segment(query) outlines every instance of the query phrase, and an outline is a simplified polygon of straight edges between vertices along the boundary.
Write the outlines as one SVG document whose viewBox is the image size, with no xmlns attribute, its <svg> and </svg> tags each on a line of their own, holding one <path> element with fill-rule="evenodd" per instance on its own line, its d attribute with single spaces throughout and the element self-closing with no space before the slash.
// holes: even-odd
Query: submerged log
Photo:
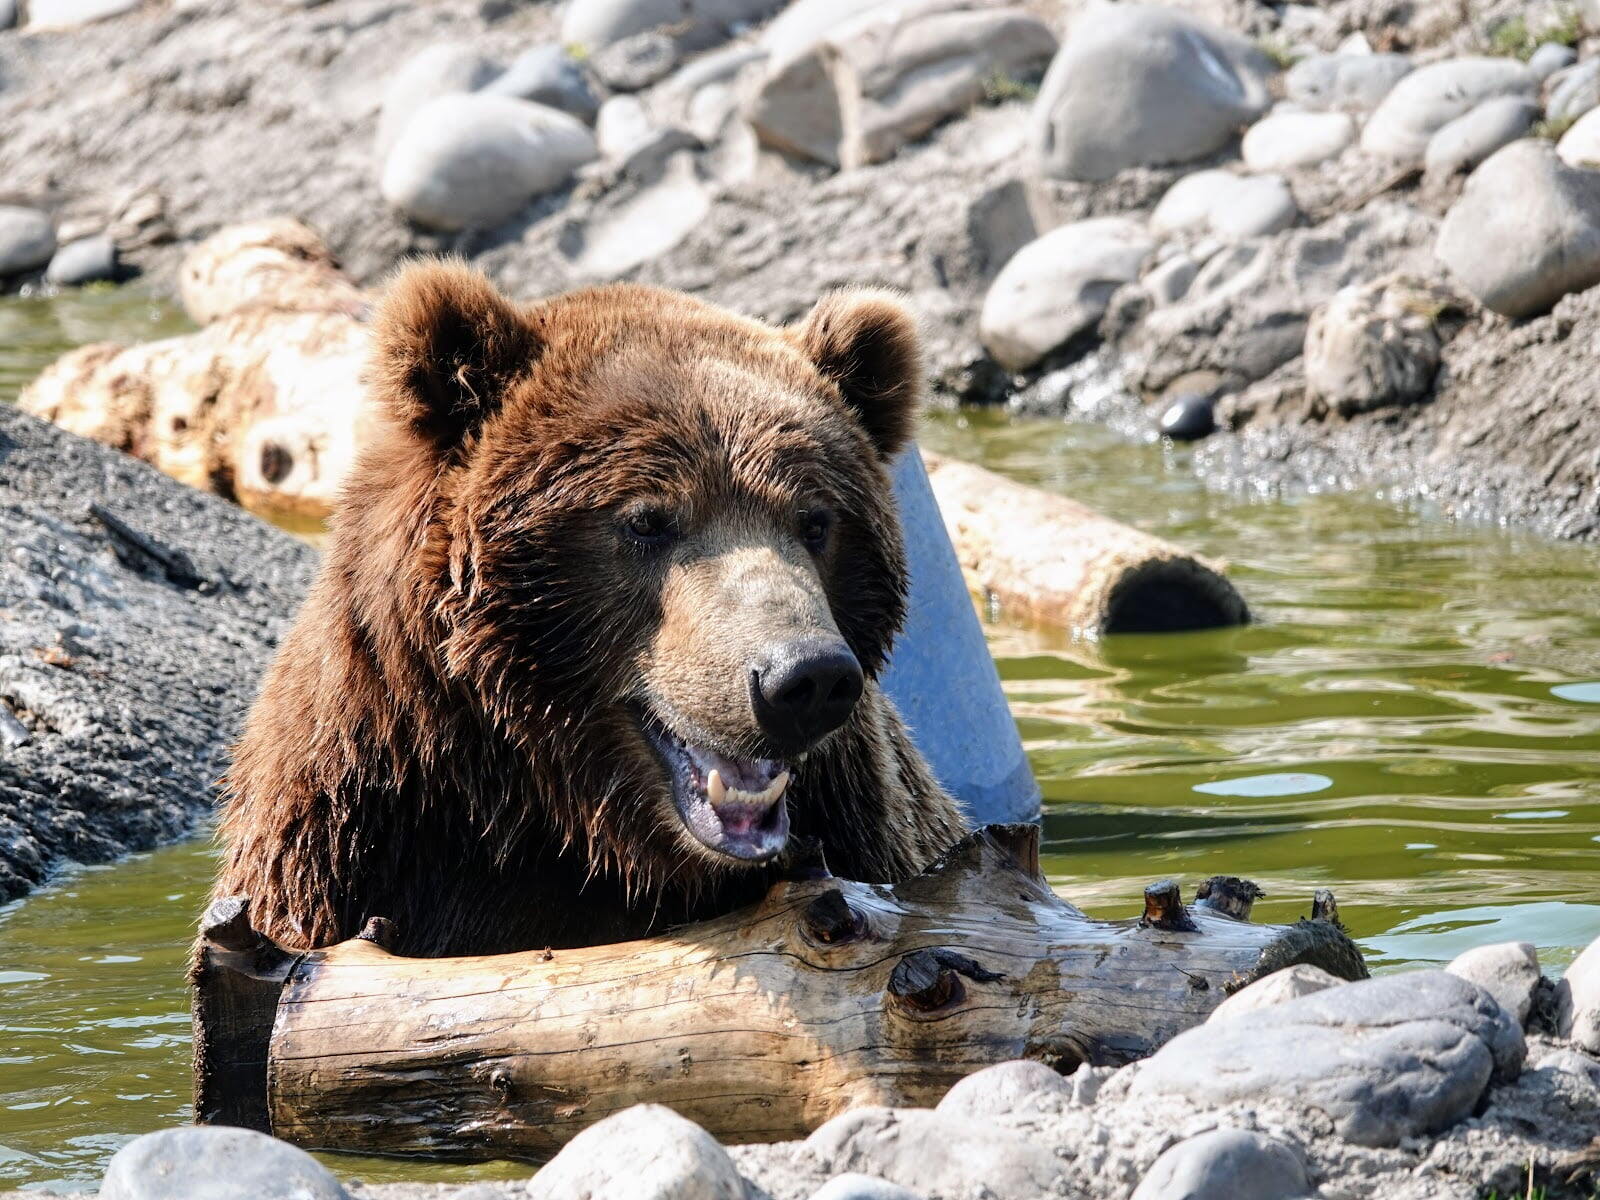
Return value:
<svg viewBox="0 0 1600 1200">
<path fill-rule="evenodd" d="M 727 1142 L 798 1138 L 853 1105 L 929 1105 L 962 1076 L 996 1062 L 1028 1056 L 1058 1068 L 1126 1063 L 1200 1022 L 1232 991 L 1291 962 L 1311 962 L 1347 979 L 1366 975 L 1359 952 L 1336 925 L 1320 920 L 1283 927 L 1255 925 L 1207 907 L 1186 908 L 1170 882 L 1150 889 L 1142 919 L 1093 921 L 1055 895 L 1040 873 L 1035 826 L 991 826 L 964 839 L 926 872 L 892 888 L 830 878 L 819 864 L 800 865 L 757 906 L 654 939 L 618 945 L 462 959 L 403 959 L 384 949 L 384 928 L 329 948 L 289 956 L 244 927 L 233 908 L 212 910 L 195 955 L 196 1111 L 200 1122 L 248 1124 L 305 1147 L 370 1153 L 543 1160 L 587 1125 L 638 1102 L 665 1103 Z"/>
<path fill-rule="evenodd" d="M 1011 481 L 980 467 L 925 452 L 929 478 L 971 589 L 1011 619 L 1065 628 L 1086 635 L 1199 629 L 1243 624 L 1250 620 L 1246 603 L 1218 567 L 1176 545 L 1116 522 L 1070 499 Z"/>
</svg>

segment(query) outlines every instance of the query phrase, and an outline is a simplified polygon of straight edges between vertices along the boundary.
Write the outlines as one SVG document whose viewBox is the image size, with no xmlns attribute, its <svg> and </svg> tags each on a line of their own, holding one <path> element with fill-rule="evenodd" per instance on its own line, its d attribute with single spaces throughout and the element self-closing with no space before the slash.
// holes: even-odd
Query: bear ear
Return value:
<svg viewBox="0 0 1600 1200">
<path fill-rule="evenodd" d="M 480 272 L 455 259 L 412 264 L 402 269 L 389 285 L 374 321 L 373 377 L 392 415 L 419 435 L 446 449 L 456 446 L 496 410 L 510 385 L 531 366 L 539 351 L 539 340 L 526 318 Z"/>
<path fill-rule="evenodd" d="M 864 427 L 883 460 L 893 457 L 912 437 L 922 390 L 922 361 L 915 320 L 893 293 L 869 289 L 851 289 L 825 296 L 792 332 L 800 348 L 822 374 L 838 387 L 843 399 Z"/>
</svg>

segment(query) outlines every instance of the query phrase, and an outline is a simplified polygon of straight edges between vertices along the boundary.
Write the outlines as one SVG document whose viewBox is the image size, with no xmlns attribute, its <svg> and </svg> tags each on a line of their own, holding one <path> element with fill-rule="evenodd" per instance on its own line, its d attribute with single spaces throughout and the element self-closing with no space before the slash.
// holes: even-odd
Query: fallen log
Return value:
<svg viewBox="0 0 1600 1200">
<path fill-rule="evenodd" d="M 1170 880 L 1149 888 L 1142 916 L 1126 921 L 1093 921 L 1054 894 L 1039 871 L 1037 826 L 991 826 L 967 837 L 924 874 L 892 888 L 833 879 L 819 862 L 801 862 L 755 907 L 645 942 L 466 959 L 409 959 L 390 954 L 393 926 L 376 917 L 358 939 L 301 954 L 277 947 L 250 929 L 245 900 L 219 900 L 205 918 L 193 968 L 197 1121 L 252 1126 L 308 1148 L 468 1159 L 546 1159 L 583 1128 L 637 1102 L 665 1103 L 727 1142 L 798 1138 L 850 1106 L 931 1104 L 960 1077 L 995 1062 L 1030 1056 L 1060 1069 L 1130 1062 L 1198 1023 L 1229 993 L 1282 966 L 1308 961 L 1345 978 L 1365 977 L 1364 964 L 1324 898 L 1318 915 L 1288 927 L 1253 925 L 1245 919 L 1259 888 L 1237 879 L 1207 880 L 1205 899 L 1187 908 Z"/>
<path fill-rule="evenodd" d="M 66 354 L 25 388 L 17 403 L 27 411 L 142 458 L 186 483 L 233 498 L 257 514 L 293 527 L 314 528 L 327 516 L 370 425 L 360 378 L 367 351 L 366 303 L 313 231 L 294 221 L 272 220 L 226 228 L 193 249 L 180 270 L 181 290 L 190 316 L 205 327 L 196 333 L 131 347 L 97 343 Z M 1015 483 L 977 467 L 925 454 L 943 518 L 973 590 L 1016 619 L 1067 628 L 1086 635 L 1227 626 L 1248 621 L 1246 605 L 1218 568 L 1181 548 L 1123 525 L 1065 498 Z"/>
<path fill-rule="evenodd" d="M 924 451 L 930 482 L 971 590 L 1010 619 L 1065 628 L 1085 636 L 1211 628 L 1248 623 L 1247 604 L 1218 567 L 1172 543 L 1116 522 L 1066 497 L 1022 485 L 977 466 Z"/>
</svg>

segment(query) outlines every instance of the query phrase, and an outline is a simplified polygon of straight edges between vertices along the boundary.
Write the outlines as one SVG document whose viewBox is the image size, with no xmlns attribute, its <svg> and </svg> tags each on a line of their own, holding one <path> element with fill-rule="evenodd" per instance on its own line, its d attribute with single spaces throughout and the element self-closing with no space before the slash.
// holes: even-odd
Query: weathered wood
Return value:
<svg viewBox="0 0 1600 1200">
<path fill-rule="evenodd" d="M 1186 911 L 1174 885 L 1153 888 L 1157 920 L 1093 921 L 1055 895 L 1038 871 L 1036 827 L 993 827 L 967 837 L 925 874 L 892 888 L 829 878 L 813 862 L 751 909 L 651 940 L 619 945 L 463 959 L 407 960 L 359 938 L 294 959 L 270 1020 L 269 1071 L 260 1103 L 219 1104 L 219 1092 L 243 1074 L 199 1081 L 210 1102 L 196 1107 L 203 1121 L 225 1112 L 267 1117 L 259 1127 L 303 1146 L 371 1153 L 543 1160 L 584 1127 L 636 1102 L 666 1103 L 728 1142 L 796 1138 L 855 1104 L 932 1104 L 958 1078 L 997 1061 L 1032 1056 L 1059 1068 L 1128 1062 L 1203 1020 L 1227 993 L 1288 962 L 1309 961 L 1350 978 L 1365 974 L 1359 954 L 1340 930 L 1323 921 L 1280 927 L 1253 925 L 1202 906 Z M 217 1044 L 238 1035 L 234 1024 L 206 1028 L 205 989 L 218 987 L 242 954 L 201 941 L 196 1047 L 215 1065 Z"/>
<path fill-rule="evenodd" d="M 1247 623 L 1249 616 L 1246 603 L 1218 567 L 1174 544 L 1125 526 L 1065 497 L 1022 485 L 977 466 L 924 452 L 929 479 L 971 589 L 1012 619 L 1066 628 L 1087 635 L 1207 628 Z"/>
</svg>

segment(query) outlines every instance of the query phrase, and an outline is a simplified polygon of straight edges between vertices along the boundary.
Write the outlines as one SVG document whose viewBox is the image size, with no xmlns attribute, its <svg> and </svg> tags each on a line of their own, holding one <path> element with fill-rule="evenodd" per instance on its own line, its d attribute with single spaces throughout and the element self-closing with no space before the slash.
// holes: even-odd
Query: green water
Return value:
<svg viewBox="0 0 1600 1200">
<path fill-rule="evenodd" d="M 1269 891 L 1256 913 L 1274 921 L 1304 913 L 1314 887 L 1333 886 L 1347 922 L 1378 968 L 1445 960 L 1470 945 L 1513 938 L 1535 942 L 1548 969 L 1559 969 L 1600 930 L 1600 550 L 1447 522 L 1373 498 L 1248 499 L 1208 493 L 1191 476 L 1182 451 L 1128 441 L 1098 427 L 981 415 L 933 417 L 924 442 L 1053 489 L 1227 562 L 1260 620 L 1248 629 L 1075 644 L 1056 635 L 992 625 L 989 636 L 1046 799 L 1046 865 L 1062 893 L 1096 915 L 1131 915 L 1148 880 L 1171 875 L 1192 883 L 1212 873 L 1247 874 Z M 188 1116 L 187 1012 L 181 981 L 184 952 L 213 862 L 200 842 L 65 876 L 56 886 L 0 911 L 0 1185 L 93 1180 L 106 1156 L 130 1136 Z M 0 302 L 0 398 L 63 346 L 98 336 L 153 336 L 182 322 L 142 299 L 111 294 L 60 303 Z M 442 1179 L 525 1173 L 522 1167 L 453 1168 L 341 1159 L 336 1169 L 368 1179 Z"/>
</svg>

